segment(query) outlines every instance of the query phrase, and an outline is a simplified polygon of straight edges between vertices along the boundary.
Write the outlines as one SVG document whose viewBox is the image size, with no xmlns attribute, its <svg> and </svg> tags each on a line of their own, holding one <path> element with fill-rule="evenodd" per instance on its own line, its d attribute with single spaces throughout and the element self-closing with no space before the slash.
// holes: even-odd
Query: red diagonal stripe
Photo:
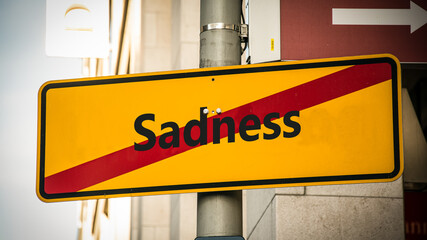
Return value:
<svg viewBox="0 0 427 240">
<path fill-rule="evenodd" d="M 306 83 L 230 110 L 221 114 L 221 118 L 226 117 L 232 117 L 236 124 L 236 133 L 239 131 L 238 126 L 243 117 L 249 114 L 254 114 L 258 116 L 262 122 L 265 115 L 272 112 L 279 112 L 281 118 L 287 112 L 296 110 L 299 111 L 325 102 L 391 79 L 391 68 L 389 64 L 385 63 L 357 65 Z M 183 137 L 183 128 L 180 128 L 180 147 L 165 149 L 159 148 L 157 136 L 157 143 L 152 149 L 145 151 L 135 151 L 133 145 L 123 149 L 74 167 L 55 174 L 45 178 L 45 192 L 49 194 L 71 192 L 75 192 L 110 179 L 143 167 L 200 146 L 190 147 L 185 144 Z M 212 128 L 213 118 L 208 118 L 208 143 L 212 142 Z M 221 128 L 221 138 L 227 137 L 227 128 Z M 193 134 L 199 134 L 195 130 Z M 286 81 L 289 79 L 282 79 Z"/>
</svg>

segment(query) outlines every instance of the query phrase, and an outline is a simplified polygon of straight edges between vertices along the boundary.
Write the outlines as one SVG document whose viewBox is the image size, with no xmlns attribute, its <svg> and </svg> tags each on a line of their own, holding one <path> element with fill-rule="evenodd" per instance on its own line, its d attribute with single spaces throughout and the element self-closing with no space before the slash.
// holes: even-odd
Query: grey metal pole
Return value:
<svg viewBox="0 0 427 240">
<path fill-rule="evenodd" d="M 200 44 L 200 68 L 209 67 L 213 67 L 233 65 L 241 65 L 241 51 L 240 38 L 238 29 L 240 26 L 241 4 L 241 0 L 201 0 L 200 25 L 201 25 Z"/>
<path fill-rule="evenodd" d="M 224 66 L 241 64 L 241 48 L 239 31 L 241 10 L 242 4 L 241 0 L 201 0 L 200 25 L 201 25 L 200 42 L 200 68 Z M 228 191 L 224 192 L 219 192 L 199 193 L 197 203 L 197 239 L 202 239 L 205 237 L 221 237 L 242 236 L 242 191 Z"/>
</svg>

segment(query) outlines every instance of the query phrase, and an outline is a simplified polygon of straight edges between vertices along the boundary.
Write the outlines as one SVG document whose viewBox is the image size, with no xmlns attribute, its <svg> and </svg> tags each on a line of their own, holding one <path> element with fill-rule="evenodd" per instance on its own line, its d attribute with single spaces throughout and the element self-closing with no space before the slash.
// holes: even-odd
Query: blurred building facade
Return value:
<svg viewBox="0 0 427 240">
<path fill-rule="evenodd" d="M 248 190 L 243 192 L 243 208 L 244 238 L 249 240 L 282 239 L 405 239 L 405 231 L 412 231 L 412 224 L 405 227 L 404 212 L 404 181 L 402 177 L 396 181 L 389 183 L 378 183 L 282 188 Z M 84 59 L 84 75 L 93 76 L 199 68 L 200 5 L 199 0 L 111 0 L 110 30 L 111 52 L 109 59 Z M 81 213 L 79 229 L 79 239 L 184 240 L 196 238 L 197 193 L 82 201 L 81 206 Z M 412 104 L 407 91 L 403 92 L 403 112 L 405 126 L 415 126 L 416 130 L 404 129 L 404 141 L 408 142 L 422 128 L 415 114 L 410 114 Z M 405 145 L 405 160 L 410 162 L 409 158 L 425 158 L 426 145 L 424 136 L 420 134 L 421 138 L 410 145 Z M 406 75 L 412 76 L 414 72 L 420 71 L 413 79 L 425 78 L 426 69 L 425 65 L 408 65 L 403 68 L 404 80 Z M 423 181 L 407 182 L 407 187 L 419 191 L 416 186 L 423 188 Z M 411 92 L 417 83 L 417 79 L 413 85 L 407 84 Z M 411 179 L 411 175 L 404 175 L 406 179 Z"/>
</svg>

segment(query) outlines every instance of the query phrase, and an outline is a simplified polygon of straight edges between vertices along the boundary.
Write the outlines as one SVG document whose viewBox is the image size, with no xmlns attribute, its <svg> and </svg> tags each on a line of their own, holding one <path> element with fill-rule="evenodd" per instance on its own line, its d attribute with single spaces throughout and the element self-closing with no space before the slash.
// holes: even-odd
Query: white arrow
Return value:
<svg viewBox="0 0 427 240">
<path fill-rule="evenodd" d="M 410 25 L 411 34 L 427 23 L 427 11 L 420 7 L 416 4 L 411 1 L 410 4 L 410 9 L 357 9 L 335 8 L 332 9 L 332 21 L 333 25 Z"/>
</svg>

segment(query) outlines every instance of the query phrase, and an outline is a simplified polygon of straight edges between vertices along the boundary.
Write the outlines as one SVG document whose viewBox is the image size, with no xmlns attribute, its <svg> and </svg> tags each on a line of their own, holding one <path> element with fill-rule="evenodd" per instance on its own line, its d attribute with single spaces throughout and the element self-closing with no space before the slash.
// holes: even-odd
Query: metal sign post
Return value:
<svg viewBox="0 0 427 240">
<path fill-rule="evenodd" d="M 200 24 L 201 28 L 200 39 L 200 68 L 215 67 L 241 64 L 241 47 L 239 34 L 241 10 L 242 4 L 240 0 L 201 0 Z M 239 190 L 224 192 L 198 193 L 197 207 L 197 240 L 208 239 L 212 239 L 209 237 L 221 237 L 217 239 L 226 239 L 230 236 L 242 237 L 242 191 Z"/>
</svg>

